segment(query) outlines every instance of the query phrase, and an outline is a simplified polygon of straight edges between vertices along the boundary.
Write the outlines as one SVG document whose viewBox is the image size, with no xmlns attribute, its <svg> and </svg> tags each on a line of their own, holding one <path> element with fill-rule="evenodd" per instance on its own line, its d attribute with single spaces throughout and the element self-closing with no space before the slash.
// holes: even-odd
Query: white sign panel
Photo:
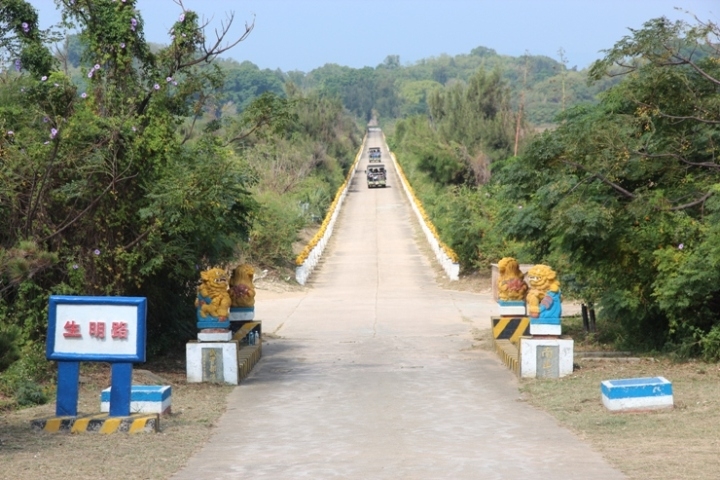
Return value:
<svg viewBox="0 0 720 480">
<path fill-rule="evenodd" d="M 138 320 L 137 307 L 133 306 L 109 305 L 82 305 L 60 304 L 57 309 L 55 336 L 55 353 L 133 355 L 136 353 L 138 329 Z"/>
</svg>

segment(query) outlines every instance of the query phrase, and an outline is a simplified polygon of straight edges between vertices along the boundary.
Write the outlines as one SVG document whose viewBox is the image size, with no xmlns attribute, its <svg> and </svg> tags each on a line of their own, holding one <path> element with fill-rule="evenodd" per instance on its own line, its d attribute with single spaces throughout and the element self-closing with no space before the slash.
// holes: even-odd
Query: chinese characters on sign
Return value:
<svg viewBox="0 0 720 480">
<path fill-rule="evenodd" d="M 127 340 L 129 332 L 127 322 L 111 322 L 110 336 L 115 340 Z M 74 320 L 69 320 L 65 322 L 64 327 L 63 337 L 68 338 L 82 338 L 81 324 L 79 324 Z M 99 339 L 104 340 L 106 335 L 106 322 L 90 321 L 89 324 L 89 336 Z"/>
<path fill-rule="evenodd" d="M 559 378 L 559 346 L 539 346 L 537 350 L 537 364 L 536 378 Z"/>
</svg>

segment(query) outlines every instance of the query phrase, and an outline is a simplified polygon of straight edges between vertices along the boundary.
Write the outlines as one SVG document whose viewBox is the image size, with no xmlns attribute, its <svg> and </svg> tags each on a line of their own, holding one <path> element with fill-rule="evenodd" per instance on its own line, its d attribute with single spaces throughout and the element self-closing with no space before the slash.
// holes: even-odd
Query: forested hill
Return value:
<svg viewBox="0 0 720 480">
<path fill-rule="evenodd" d="M 498 70 L 511 88 L 511 103 L 516 109 L 523 98 L 527 121 L 535 125 L 545 125 L 553 123 L 556 115 L 567 107 L 586 102 L 594 102 L 597 92 L 607 89 L 612 80 L 608 78 L 588 85 L 587 70 L 578 70 L 563 63 L 561 51 L 557 60 L 545 56 L 527 55 L 516 57 L 497 54 L 493 49 L 478 47 L 467 54 L 430 57 L 411 64 L 403 65 L 398 55 L 390 55 L 377 67 L 352 68 L 335 64 L 326 64 L 307 73 L 295 71 L 261 70 L 250 62 L 239 63 L 231 60 L 219 62 L 229 73 L 226 83 L 226 95 L 239 105 L 246 103 L 249 97 L 267 91 L 281 92 L 283 82 L 290 81 L 305 91 L 315 90 L 341 98 L 346 108 L 361 119 L 370 120 L 374 109 L 382 120 L 401 118 L 415 114 L 428 112 L 427 99 L 431 91 L 455 82 L 467 82 L 479 69 Z"/>
<path fill-rule="evenodd" d="M 609 81 L 602 81 L 588 86 L 586 69 L 579 71 L 574 67 L 569 68 L 564 62 L 544 56 L 527 55 L 516 57 L 497 54 L 493 49 L 478 47 L 467 54 L 430 57 L 409 65 L 403 65 L 397 55 L 388 55 L 383 63 L 374 68 L 356 69 L 329 64 L 310 72 L 302 78 L 302 87 L 315 88 L 340 96 L 351 111 L 361 117 L 370 118 L 372 108 L 376 109 L 381 119 L 400 118 L 415 114 L 428 112 L 427 99 L 430 92 L 443 86 L 458 82 L 467 82 L 479 69 L 499 71 L 511 89 L 511 102 L 516 109 L 524 94 L 525 111 L 529 121 L 535 125 L 552 124 L 557 113 L 570 106 L 584 102 L 593 102 L 597 93 L 607 88 Z"/>
<path fill-rule="evenodd" d="M 589 84 L 587 72 L 568 65 L 562 51 L 558 51 L 558 58 L 529 54 L 516 57 L 498 54 L 495 50 L 479 46 L 466 54 L 429 57 L 411 64 L 403 64 L 399 55 L 388 55 L 383 62 L 375 67 L 354 68 L 335 64 L 327 64 L 309 72 L 262 69 L 248 61 L 241 62 L 231 59 L 217 59 L 215 63 L 225 74 L 222 96 L 226 106 L 231 106 L 238 111 L 243 111 L 253 99 L 265 92 L 271 92 L 283 96 L 285 83 L 291 82 L 305 92 L 313 91 L 341 99 L 346 108 L 361 120 L 369 120 L 375 111 L 381 121 L 428 113 L 427 99 L 430 92 L 457 82 L 466 82 L 480 69 L 499 72 L 511 89 L 510 102 L 516 111 L 523 102 L 526 120 L 536 126 L 553 124 L 557 114 L 567 108 L 580 103 L 594 102 L 598 92 L 607 89 L 614 81 L 608 78 Z M 70 70 L 75 70 L 74 81 L 81 84 L 83 80 L 79 67 L 83 48 L 76 36 L 70 36 L 66 44 Z M 160 51 L 164 46 L 151 44 L 151 50 Z"/>
</svg>

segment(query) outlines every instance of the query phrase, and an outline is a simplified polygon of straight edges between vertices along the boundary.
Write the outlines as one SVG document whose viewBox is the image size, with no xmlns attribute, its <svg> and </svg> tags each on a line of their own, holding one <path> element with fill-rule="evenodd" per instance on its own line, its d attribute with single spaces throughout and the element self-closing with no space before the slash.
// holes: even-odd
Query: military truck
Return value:
<svg viewBox="0 0 720 480">
<path fill-rule="evenodd" d="M 369 161 L 372 162 L 380 162 L 381 160 L 381 152 L 379 147 L 370 147 L 369 150 Z"/>
<path fill-rule="evenodd" d="M 370 165 L 366 171 L 367 177 L 367 182 L 368 188 L 381 187 L 386 187 L 386 183 L 387 173 L 384 165 L 380 164 L 374 164 Z"/>
</svg>

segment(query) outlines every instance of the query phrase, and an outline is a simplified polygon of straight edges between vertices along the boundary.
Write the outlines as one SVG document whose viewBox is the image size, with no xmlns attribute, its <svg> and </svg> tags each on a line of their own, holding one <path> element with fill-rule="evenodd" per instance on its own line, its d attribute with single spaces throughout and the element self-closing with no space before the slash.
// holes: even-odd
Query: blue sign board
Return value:
<svg viewBox="0 0 720 480">
<path fill-rule="evenodd" d="M 79 361 L 93 361 L 110 362 L 112 366 L 112 386 L 110 404 L 110 416 L 129 416 L 132 370 L 132 363 L 145 363 L 147 299 L 139 297 L 51 296 L 49 302 L 48 330 L 46 352 L 47 359 L 58 361 L 58 396 L 56 410 L 57 416 L 77 416 Z"/>
</svg>

